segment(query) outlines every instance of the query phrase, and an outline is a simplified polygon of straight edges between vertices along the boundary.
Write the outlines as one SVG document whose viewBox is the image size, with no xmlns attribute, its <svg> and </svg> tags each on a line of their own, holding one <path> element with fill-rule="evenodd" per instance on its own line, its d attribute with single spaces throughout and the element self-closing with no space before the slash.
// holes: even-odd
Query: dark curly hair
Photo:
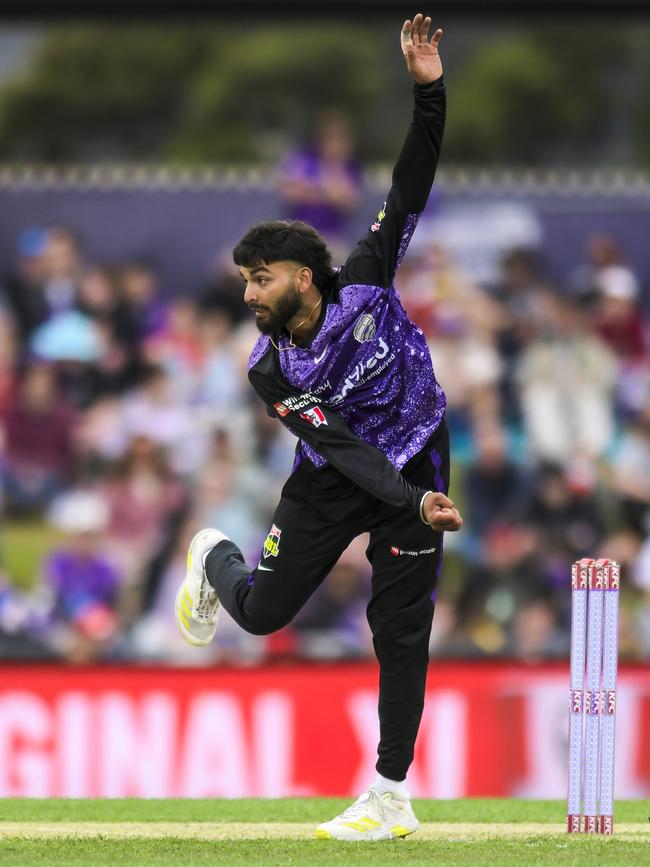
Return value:
<svg viewBox="0 0 650 867">
<path fill-rule="evenodd" d="M 335 273 L 333 266 L 331 254 L 324 240 L 313 227 L 301 221 L 265 221 L 252 226 L 233 250 L 233 259 L 236 265 L 247 268 L 280 261 L 295 261 L 310 268 L 314 285 L 322 291 L 330 281 Z"/>
</svg>

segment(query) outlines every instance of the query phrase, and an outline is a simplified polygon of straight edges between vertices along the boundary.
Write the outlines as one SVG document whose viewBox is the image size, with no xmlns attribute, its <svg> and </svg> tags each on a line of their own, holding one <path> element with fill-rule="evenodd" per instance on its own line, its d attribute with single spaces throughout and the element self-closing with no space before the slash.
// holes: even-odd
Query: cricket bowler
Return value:
<svg viewBox="0 0 650 867">
<path fill-rule="evenodd" d="M 413 117 L 395 167 L 388 199 L 343 266 L 335 270 L 326 243 L 312 227 L 297 221 L 266 221 L 251 227 L 232 252 L 245 284 L 244 300 L 253 313 L 260 334 L 249 359 L 249 381 L 269 412 L 298 438 L 293 469 L 283 489 L 258 565 L 247 565 L 235 542 L 215 528 L 199 530 L 189 548 L 187 574 L 176 597 L 176 620 L 182 636 L 193 645 L 206 645 L 213 637 L 220 605 L 248 633 L 266 635 L 286 626 L 319 586 L 353 538 L 369 532 L 367 556 L 373 570 L 367 614 L 380 671 L 378 709 L 380 732 L 375 778 L 365 793 L 339 816 L 317 827 L 316 837 L 343 840 L 380 840 L 406 836 L 418 828 L 405 783 L 423 710 L 430 634 L 445 531 L 459 531 L 463 521 L 447 494 L 449 482 L 449 444 L 445 418 L 446 396 L 436 380 L 424 334 L 408 319 L 393 284 L 395 275 L 429 197 L 439 157 L 445 117 L 445 90 L 438 48 L 443 32 L 438 28 L 429 39 L 430 18 L 419 14 L 402 25 L 400 46 L 413 83 Z"/>
</svg>

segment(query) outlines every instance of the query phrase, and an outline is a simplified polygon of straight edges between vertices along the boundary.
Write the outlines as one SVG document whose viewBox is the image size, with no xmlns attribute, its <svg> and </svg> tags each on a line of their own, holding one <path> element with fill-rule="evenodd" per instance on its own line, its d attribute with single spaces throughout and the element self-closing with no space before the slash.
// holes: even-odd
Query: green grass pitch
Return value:
<svg viewBox="0 0 650 867">
<path fill-rule="evenodd" d="M 563 833 L 565 803 L 558 801 L 491 800 L 415 801 L 415 808 L 423 828 L 407 839 L 369 843 L 344 843 L 311 839 L 315 825 L 336 815 L 350 800 L 328 799 L 236 800 L 38 800 L 0 799 L 0 863 L 5 867 L 67 867 L 71 865 L 111 865 L 191 867 L 195 865 L 347 865 L 423 865 L 439 867 L 477 865 L 531 867 L 535 865 L 597 865 L 607 867 L 650 864 L 650 803 L 646 801 L 617 802 L 614 838 Z"/>
</svg>

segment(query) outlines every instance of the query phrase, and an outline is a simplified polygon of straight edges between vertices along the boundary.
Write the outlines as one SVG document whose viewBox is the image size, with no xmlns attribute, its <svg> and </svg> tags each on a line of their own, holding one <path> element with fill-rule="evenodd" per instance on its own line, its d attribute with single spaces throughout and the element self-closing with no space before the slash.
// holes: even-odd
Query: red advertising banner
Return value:
<svg viewBox="0 0 650 867">
<path fill-rule="evenodd" d="M 0 796 L 62 797 L 219 797 L 322 795 L 358 795 L 373 777 L 378 731 L 376 710 L 377 670 L 372 664 L 278 666 L 250 669 L 74 668 L 20 666 L 0 668 Z M 565 797 L 566 789 L 569 686 L 567 665 L 535 667 L 493 664 L 435 663 L 430 669 L 425 710 L 409 782 L 413 796 L 442 798 L 494 796 Z M 620 671 L 617 713 L 616 797 L 649 797 L 650 789 L 650 670 L 629 668 Z"/>
</svg>

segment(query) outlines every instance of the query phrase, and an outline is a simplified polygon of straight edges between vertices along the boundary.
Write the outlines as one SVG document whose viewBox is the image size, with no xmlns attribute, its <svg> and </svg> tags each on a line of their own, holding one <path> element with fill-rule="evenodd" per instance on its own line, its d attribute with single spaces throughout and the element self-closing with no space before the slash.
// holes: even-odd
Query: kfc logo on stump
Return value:
<svg viewBox="0 0 650 867">
<path fill-rule="evenodd" d="M 606 713 L 609 715 L 616 715 L 616 690 L 611 690 L 607 692 L 607 702 Z"/>
<path fill-rule="evenodd" d="M 567 831 L 570 833 L 580 833 L 582 830 L 582 818 L 580 815 L 576 815 L 572 814 L 567 817 Z"/>
<path fill-rule="evenodd" d="M 581 714 L 583 705 L 583 697 L 582 690 L 576 689 L 571 691 L 571 712 L 577 714 Z"/>
</svg>

